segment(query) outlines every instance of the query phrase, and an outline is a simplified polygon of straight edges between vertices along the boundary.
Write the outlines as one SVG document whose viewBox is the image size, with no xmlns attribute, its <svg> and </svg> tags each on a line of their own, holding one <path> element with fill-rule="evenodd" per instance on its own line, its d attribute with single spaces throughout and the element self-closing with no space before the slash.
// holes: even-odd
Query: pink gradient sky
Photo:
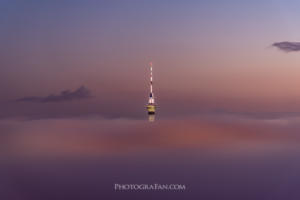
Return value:
<svg viewBox="0 0 300 200">
<path fill-rule="evenodd" d="M 89 1 L 85 2 L 63 3 L 51 2 L 45 3 L 33 1 L 27 4 L 12 2 L 3 2 L 3 20 L 1 38 L 2 45 L 1 50 L 0 87 L 1 117 L 34 117 L 77 116 L 93 114 L 117 117 L 141 117 L 144 113 L 143 107 L 147 101 L 148 91 L 147 79 L 148 75 L 146 64 L 152 60 L 154 65 L 154 90 L 162 115 L 177 114 L 216 110 L 224 110 L 232 112 L 300 112 L 300 94 L 297 86 L 300 84 L 300 57 L 298 52 L 284 53 L 270 46 L 275 42 L 287 41 L 297 41 L 300 29 L 299 18 L 294 6 L 282 1 L 269 1 L 237 2 L 232 0 L 226 3 L 219 3 L 215 1 L 189 1 L 185 3 L 176 0 L 171 4 L 164 1 L 134 1 L 113 3 Z M 66 89 L 75 89 L 83 85 L 91 90 L 94 98 L 73 102 L 41 104 L 12 102 L 13 100 L 29 96 L 47 96 L 51 94 L 57 94 Z"/>
</svg>

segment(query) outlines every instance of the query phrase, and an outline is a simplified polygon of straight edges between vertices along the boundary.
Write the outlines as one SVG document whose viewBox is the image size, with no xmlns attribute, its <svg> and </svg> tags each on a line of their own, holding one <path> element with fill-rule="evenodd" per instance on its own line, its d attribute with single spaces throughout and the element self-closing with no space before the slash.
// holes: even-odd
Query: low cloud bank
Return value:
<svg viewBox="0 0 300 200">
<path fill-rule="evenodd" d="M 235 152 L 243 152 L 243 150 L 251 152 L 259 151 L 264 152 L 295 148 L 299 150 L 300 138 L 299 134 L 300 126 L 300 118 L 268 120 L 261 120 L 244 118 L 231 118 L 223 116 L 224 117 L 199 117 L 187 119 L 161 120 L 151 123 L 146 120 L 140 120 L 120 119 L 110 120 L 98 118 L 92 119 L 59 119 L 20 121 L 14 121 L 8 120 L 0 121 L 0 131 L 1 145 L 6 155 L 38 155 L 42 156 L 61 155 L 73 156 L 96 155 L 127 154 L 154 151 L 164 151 L 184 149 L 216 151 L 215 150 Z"/>
</svg>

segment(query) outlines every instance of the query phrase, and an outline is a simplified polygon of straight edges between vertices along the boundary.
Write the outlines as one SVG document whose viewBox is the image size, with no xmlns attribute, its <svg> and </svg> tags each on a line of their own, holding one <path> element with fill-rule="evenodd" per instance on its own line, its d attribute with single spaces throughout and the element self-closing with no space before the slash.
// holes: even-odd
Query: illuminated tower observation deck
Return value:
<svg viewBox="0 0 300 200">
<path fill-rule="evenodd" d="M 147 110 L 149 115 L 154 115 L 155 113 L 155 103 L 154 99 L 153 86 L 153 81 L 152 66 L 152 62 L 149 63 L 150 71 L 150 93 L 148 102 L 147 106 Z"/>
</svg>

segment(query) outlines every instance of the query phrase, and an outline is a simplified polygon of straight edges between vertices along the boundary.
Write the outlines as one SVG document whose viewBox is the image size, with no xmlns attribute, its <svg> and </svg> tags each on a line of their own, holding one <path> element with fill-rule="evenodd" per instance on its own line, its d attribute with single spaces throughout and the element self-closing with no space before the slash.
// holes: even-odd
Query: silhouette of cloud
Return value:
<svg viewBox="0 0 300 200">
<path fill-rule="evenodd" d="M 272 46 L 276 47 L 280 50 L 286 52 L 291 52 L 300 51 L 300 42 L 288 42 L 287 41 L 283 42 L 273 43 Z"/>
<path fill-rule="evenodd" d="M 44 97 L 36 97 L 34 96 L 30 97 L 26 97 L 18 99 L 15 101 L 22 102 L 33 102 L 40 103 L 57 102 L 68 101 L 84 99 L 92 97 L 91 94 L 90 90 L 83 86 L 81 86 L 81 87 L 73 91 L 67 90 L 63 91 L 58 95 L 54 95 L 52 94 L 48 96 Z"/>
</svg>

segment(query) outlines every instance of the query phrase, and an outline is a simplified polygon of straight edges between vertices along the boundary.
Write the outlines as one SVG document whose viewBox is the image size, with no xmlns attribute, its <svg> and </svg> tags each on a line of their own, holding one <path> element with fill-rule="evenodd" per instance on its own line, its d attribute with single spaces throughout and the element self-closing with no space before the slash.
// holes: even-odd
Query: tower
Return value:
<svg viewBox="0 0 300 200">
<path fill-rule="evenodd" d="M 154 115 L 155 113 L 155 104 L 153 90 L 153 81 L 152 66 L 152 62 L 149 63 L 150 71 L 150 93 L 148 102 L 147 106 L 147 110 L 149 115 L 149 119 L 150 119 L 150 115 Z M 153 118 L 152 116 L 151 118 Z"/>
</svg>

